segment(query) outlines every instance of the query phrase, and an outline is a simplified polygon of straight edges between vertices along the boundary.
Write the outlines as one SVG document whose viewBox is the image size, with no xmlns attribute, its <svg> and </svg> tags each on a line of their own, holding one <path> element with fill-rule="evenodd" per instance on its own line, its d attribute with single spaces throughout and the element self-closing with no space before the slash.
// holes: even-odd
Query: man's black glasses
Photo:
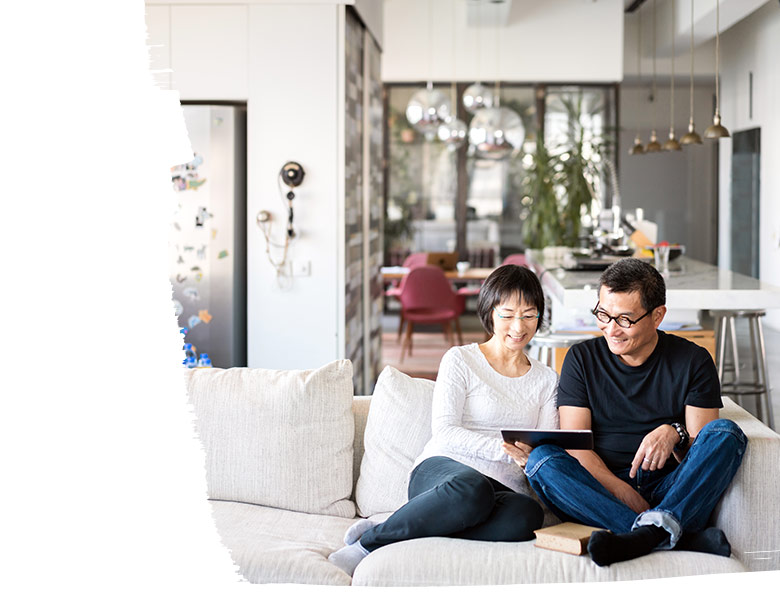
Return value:
<svg viewBox="0 0 780 600">
<path fill-rule="evenodd" d="M 599 304 L 597 303 L 596 307 L 591 311 L 598 321 L 607 324 L 611 321 L 614 320 L 619 327 L 627 329 L 636 324 L 652 312 L 652 309 L 648 311 L 637 319 L 633 320 L 624 315 L 617 316 L 617 317 L 609 315 L 607 312 L 599 309 Z"/>
</svg>

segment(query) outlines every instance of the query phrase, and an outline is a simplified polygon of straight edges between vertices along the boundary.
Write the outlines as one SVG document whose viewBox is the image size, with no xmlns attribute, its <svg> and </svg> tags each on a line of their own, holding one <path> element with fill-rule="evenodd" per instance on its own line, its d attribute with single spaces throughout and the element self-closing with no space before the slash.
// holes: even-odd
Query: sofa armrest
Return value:
<svg viewBox="0 0 780 600">
<path fill-rule="evenodd" d="M 748 444 L 741 466 L 714 511 L 712 517 L 715 526 L 723 530 L 732 546 L 732 552 L 750 571 L 780 570 L 780 520 L 778 510 L 780 506 L 780 435 L 771 429 L 728 398 L 723 396 L 724 407 L 720 413 L 720 417 L 734 421 L 748 437 Z"/>
</svg>

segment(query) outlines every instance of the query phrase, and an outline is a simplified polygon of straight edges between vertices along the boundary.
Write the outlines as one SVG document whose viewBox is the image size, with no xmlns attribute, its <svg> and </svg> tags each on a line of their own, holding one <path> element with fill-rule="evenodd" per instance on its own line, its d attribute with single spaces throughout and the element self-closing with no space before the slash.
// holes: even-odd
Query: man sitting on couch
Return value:
<svg viewBox="0 0 780 600">
<path fill-rule="evenodd" d="M 525 469 L 529 482 L 541 500 L 561 519 L 609 529 L 593 533 L 587 547 L 593 561 L 602 566 L 648 554 L 654 549 L 677 548 L 729 556 L 731 547 L 721 529 L 705 528 L 712 511 L 740 465 L 748 440 L 734 422 L 718 418 L 721 401 L 718 374 L 707 350 L 681 338 L 657 330 L 666 312 L 664 279 L 652 266 L 638 259 L 624 259 L 610 266 L 601 276 L 598 303 L 593 311 L 603 335 L 571 347 L 563 365 L 557 396 L 561 429 L 593 429 L 595 450 L 565 451 L 553 445 L 538 446 L 530 455 Z"/>
</svg>

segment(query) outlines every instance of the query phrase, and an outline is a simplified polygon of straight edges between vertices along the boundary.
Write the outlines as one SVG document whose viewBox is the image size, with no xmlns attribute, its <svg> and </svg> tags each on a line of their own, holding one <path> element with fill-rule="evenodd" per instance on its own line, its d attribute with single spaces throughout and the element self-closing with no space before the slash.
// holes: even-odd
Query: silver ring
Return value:
<svg viewBox="0 0 780 600">
<path fill-rule="evenodd" d="M 650 461 L 646 458 L 644 458 L 643 462 L 652 462 Z"/>
</svg>

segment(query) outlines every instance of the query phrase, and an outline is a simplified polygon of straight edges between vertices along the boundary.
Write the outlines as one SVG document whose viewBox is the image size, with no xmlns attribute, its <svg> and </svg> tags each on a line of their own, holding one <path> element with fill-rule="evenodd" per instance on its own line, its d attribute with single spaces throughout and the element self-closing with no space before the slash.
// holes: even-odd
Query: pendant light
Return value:
<svg viewBox="0 0 780 600">
<path fill-rule="evenodd" d="M 639 84 L 639 88 L 638 95 L 641 100 L 641 34 L 642 30 L 641 23 L 641 10 L 638 11 L 637 56 L 637 65 Z M 633 155 L 644 154 L 644 148 L 642 145 L 639 130 L 639 117 L 641 110 L 638 110 L 636 118 L 637 120 L 637 129 L 633 147 L 629 150 L 629 154 Z"/>
<path fill-rule="evenodd" d="M 668 139 L 663 145 L 663 149 L 667 151 L 680 151 L 681 147 L 678 141 L 675 137 L 674 126 L 674 100 L 675 58 L 676 54 L 675 49 L 675 36 L 676 32 L 675 23 L 675 14 L 674 5 L 672 2 L 672 14 L 671 18 L 672 38 L 671 42 L 672 56 L 671 67 L 670 90 L 670 127 Z"/>
<path fill-rule="evenodd" d="M 680 140 L 680 144 L 684 145 L 697 144 L 702 144 L 701 138 L 695 130 L 693 117 L 694 101 L 693 91 L 694 87 L 693 79 L 694 71 L 694 0 L 691 0 L 691 21 L 690 44 L 690 116 L 689 120 L 688 131 Z"/>
<path fill-rule="evenodd" d="M 719 0 L 717 0 L 716 9 L 716 68 L 715 91 L 716 99 L 715 112 L 713 118 L 713 124 L 705 130 L 704 135 L 706 138 L 715 139 L 725 137 L 730 137 L 729 131 L 721 125 L 721 118 L 719 110 Z"/>
<path fill-rule="evenodd" d="M 653 0 L 653 24 L 652 28 L 653 34 L 653 59 L 652 63 L 653 67 L 652 84 L 652 96 L 651 100 L 653 104 L 653 128 L 651 131 L 650 140 L 645 148 L 645 152 L 651 153 L 654 152 L 660 152 L 662 149 L 661 144 L 658 142 L 655 128 L 657 108 L 656 73 L 656 0 Z"/>
<path fill-rule="evenodd" d="M 451 35 L 452 43 L 451 47 L 452 57 L 453 80 L 451 83 L 451 94 L 450 94 L 452 109 L 452 113 L 446 118 L 445 123 L 438 128 L 437 133 L 438 138 L 450 152 L 456 152 L 465 142 L 467 131 L 467 126 L 461 119 L 457 118 L 457 99 L 456 78 L 457 72 L 456 65 L 455 36 Z M 453 11 L 453 29 L 454 31 L 455 15 Z"/>
<path fill-rule="evenodd" d="M 414 129 L 425 135 L 428 142 L 436 138 L 438 128 L 445 123 L 447 118 L 452 114 L 452 107 L 446 94 L 438 90 L 434 90 L 431 78 L 432 31 L 432 23 L 431 4 L 432 0 L 428 0 L 429 58 L 429 63 L 428 67 L 429 77 L 426 88 L 419 90 L 413 94 L 406 108 L 406 119 Z"/>
<path fill-rule="evenodd" d="M 485 108 L 489 108 L 493 106 L 494 100 L 493 93 L 488 87 L 483 85 L 479 80 L 466 88 L 462 98 L 465 109 L 471 114 L 475 114 L 478 109 Z M 477 71 L 481 70 L 480 57 L 480 52 L 482 41 L 481 27 L 484 27 L 484 23 L 480 23 L 480 32 L 478 33 L 476 59 L 477 57 Z M 482 17 L 482 3 L 479 10 Z"/>
<path fill-rule="evenodd" d="M 522 147 L 525 137 L 525 130 L 521 119 L 517 113 L 511 109 L 500 106 L 500 88 L 499 84 L 500 72 L 500 30 L 498 26 L 495 33 L 496 45 L 496 66 L 497 74 L 493 97 L 493 106 L 482 108 L 476 111 L 469 127 L 469 141 L 477 158 L 500 160 L 507 158 Z"/>
</svg>

